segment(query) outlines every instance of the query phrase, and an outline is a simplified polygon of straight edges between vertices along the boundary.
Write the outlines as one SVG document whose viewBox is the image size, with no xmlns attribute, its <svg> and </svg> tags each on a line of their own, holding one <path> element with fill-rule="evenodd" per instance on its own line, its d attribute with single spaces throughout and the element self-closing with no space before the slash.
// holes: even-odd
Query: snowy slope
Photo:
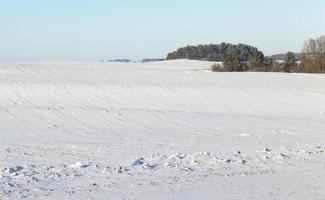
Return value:
<svg viewBox="0 0 325 200">
<path fill-rule="evenodd" d="M 177 60 L 141 64 L 137 63 L 62 62 L 0 63 L 0 199 L 182 199 L 325 199 L 325 76 L 308 74 L 260 73 L 213 73 L 206 71 L 213 63 L 197 61 Z"/>
</svg>

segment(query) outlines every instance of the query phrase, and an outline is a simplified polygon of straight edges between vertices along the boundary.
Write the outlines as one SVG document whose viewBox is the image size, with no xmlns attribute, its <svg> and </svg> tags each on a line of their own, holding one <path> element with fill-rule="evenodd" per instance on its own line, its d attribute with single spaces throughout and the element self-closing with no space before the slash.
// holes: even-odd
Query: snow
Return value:
<svg viewBox="0 0 325 200">
<path fill-rule="evenodd" d="M 217 199 L 325 199 L 325 75 L 272 73 L 213 73 L 208 70 L 213 63 L 200 61 L 178 60 L 147 63 L 64 62 L 34 62 L 0 63 L 0 199 Z"/>
</svg>

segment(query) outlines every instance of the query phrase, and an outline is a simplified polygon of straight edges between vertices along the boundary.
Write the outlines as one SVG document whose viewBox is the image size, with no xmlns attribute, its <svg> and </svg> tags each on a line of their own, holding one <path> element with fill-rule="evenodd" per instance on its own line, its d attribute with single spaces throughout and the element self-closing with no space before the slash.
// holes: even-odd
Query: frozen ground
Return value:
<svg viewBox="0 0 325 200">
<path fill-rule="evenodd" d="M 325 199 L 325 75 L 268 73 L 211 73 L 200 69 L 210 68 L 211 63 L 180 60 L 145 64 L 135 63 L 57 62 L 29 63 L 0 63 L 0 199 L 153 199 L 316 199 Z"/>
</svg>

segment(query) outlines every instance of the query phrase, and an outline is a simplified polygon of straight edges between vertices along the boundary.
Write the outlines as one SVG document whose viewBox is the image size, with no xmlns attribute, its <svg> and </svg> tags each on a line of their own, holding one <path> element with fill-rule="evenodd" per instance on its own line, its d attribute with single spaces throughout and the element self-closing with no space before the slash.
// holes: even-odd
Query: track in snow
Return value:
<svg viewBox="0 0 325 200">
<path fill-rule="evenodd" d="M 192 69 L 208 69 L 212 63 L 180 60 L 144 64 L 136 63 L 59 62 L 37 63 L 0 63 L 0 128 L 1 132 L 0 155 L 0 197 L 7 199 L 29 198 L 50 199 L 87 199 L 91 198 L 102 199 L 112 198 L 117 199 L 167 199 L 214 199 L 217 195 L 221 199 L 273 199 L 321 199 L 325 197 L 324 141 L 325 123 L 325 75 L 316 75 L 271 73 L 211 73 Z M 162 196 L 156 197 L 157 191 Z"/>
</svg>

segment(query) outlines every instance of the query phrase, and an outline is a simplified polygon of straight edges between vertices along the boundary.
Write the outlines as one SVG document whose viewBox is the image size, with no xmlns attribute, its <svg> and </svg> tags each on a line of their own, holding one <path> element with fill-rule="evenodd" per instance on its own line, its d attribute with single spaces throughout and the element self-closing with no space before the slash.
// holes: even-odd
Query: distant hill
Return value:
<svg viewBox="0 0 325 200">
<path fill-rule="evenodd" d="M 273 55 L 267 57 L 273 60 L 284 60 L 286 55 L 287 54 L 277 54 Z M 301 53 L 294 53 L 296 59 L 299 60 L 301 59 Z"/>
<path fill-rule="evenodd" d="M 151 62 L 163 61 L 166 59 L 162 58 L 148 58 L 144 59 L 140 62 L 144 63 Z"/>
<path fill-rule="evenodd" d="M 112 60 L 107 61 L 110 62 L 121 62 L 128 63 L 131 61 L 128 59 L 114 59 Z"/>
</svg>

